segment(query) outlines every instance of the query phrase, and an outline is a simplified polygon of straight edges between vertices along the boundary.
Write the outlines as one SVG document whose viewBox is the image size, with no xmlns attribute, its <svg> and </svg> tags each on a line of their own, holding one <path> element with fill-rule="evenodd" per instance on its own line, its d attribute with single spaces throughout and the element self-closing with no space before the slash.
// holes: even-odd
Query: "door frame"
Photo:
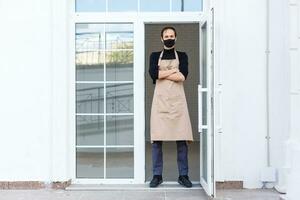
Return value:
<svg viewBox="0 0 300 200">
<path fill-rule="evenodd" d="M 70 51 L 69 62 L 69 68 L 71 72 L 69 83 L 70 93 L 70 99 L 74 101 L 70 103 L 69 111 L 70 110 L 69 122 L 70 126 L 70 141 L 69 146 L 70 156 L 69 158 L 70 162 L 69 166 L 70 172 L 71 182 L 75 184 L 139 184 L 145 184 L 145 99 L 145 67 L 138 67 L 145 65 L 145 25 L 153 23 L 199 23 L 199 28 L 202 22 L 206 20 L 205 11 L 199 12 L 185 12 L 187 13 L 175 12 L 171 13 L 167 12 L 153 12 L 142 13 L 130 12 L 121 13 L 117 12 L 111 13 L 74 13 L 70 19 L 71 22 L 69 28 L 69 47 Z M 75 23 L 133 23 L 134 27 L 134 98 L 134 175 L 134 179 L 106 179 L 76 178 L 76 134 L 75 91 L 75 76 L 76 70 L 74 66 L 76 66 L 75 59 Z"/>
<path fill-rule="evenodd" d="M 200 135 L 200 182 L 202 186 L 206 192 L 209 196 L 216 197 L 216 169 L 215 161 L 216 157 L 215 153 L 216 145 L 216 135 L 217 125 L 216 120 L 217 116 L 216 103 L 216 98 L 220 98 L 217 95 L 219 88 L 216 87 L 217 83 L 215 60 L 215 37 L 214 10 L 213 6 L 210 10 L 208 15 L 206 15 L 206 19 L 202 22 L 199 28 L 200 36 L 200 68 L 198 90 L 198 105 L 199 103 L 198 112 L 200 116 L 203 112 L 202 107 L 202 103 L 203 93 L 206 93 L 206 124 L 203 124 L 202 117 L 199 117 L 198 126 L 198 131 Z M 202 150 L 204 140 L 203 139 L 203 130 L 206 130 L 206 156 L 207 160 L 206 171 L 207 175 L 206 180 L 202 177 L 204 168 L 204 163 L 202 154 L 204 153 L 203 148 Z M 202 88 L 202 70 L 205 66 L 206 70 L 206 86 Z M 202 30 L 205 25 L 205 38 L 206 44 L 203 48 L 202 44 L 203 38 L 203 32 Z M 206 52 L 205 56 L 206 62 L 204 67 L 203 65 L 203 51 Z"/>
</svg>

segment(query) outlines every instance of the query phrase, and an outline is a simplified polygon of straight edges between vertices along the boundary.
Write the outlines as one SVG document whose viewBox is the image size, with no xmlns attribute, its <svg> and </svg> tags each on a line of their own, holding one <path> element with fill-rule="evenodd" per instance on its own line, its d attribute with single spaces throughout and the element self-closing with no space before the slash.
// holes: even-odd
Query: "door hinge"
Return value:
<svg viewBox="0 0 300 200">
<path fill-rule="evenodd" d="M 222 127 L 219 127 L 217 130 L 218 133 L 222 133 L 223 131 L 222 132 Z"/>
</svg>

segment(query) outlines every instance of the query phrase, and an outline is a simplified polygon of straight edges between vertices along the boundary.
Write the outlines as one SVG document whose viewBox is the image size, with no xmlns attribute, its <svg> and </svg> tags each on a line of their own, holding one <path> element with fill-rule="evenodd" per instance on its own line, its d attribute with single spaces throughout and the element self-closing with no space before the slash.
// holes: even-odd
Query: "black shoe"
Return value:
<svg viewBox="0 0 300 200">
<path fill-rule="evenodd" d="M 192 187 L 192 184 L 190 180 L 189 179 L 188 175 L 180 175 L 178 178 L 178 183 L 186 187 Z"/>
<path fill-rule="evenodd" d="M 162 177 L 162 175 L 154 175 L 153 178 L 150 183 L 150 187 L 156 187 L 163 182 Z"/>
</svg>

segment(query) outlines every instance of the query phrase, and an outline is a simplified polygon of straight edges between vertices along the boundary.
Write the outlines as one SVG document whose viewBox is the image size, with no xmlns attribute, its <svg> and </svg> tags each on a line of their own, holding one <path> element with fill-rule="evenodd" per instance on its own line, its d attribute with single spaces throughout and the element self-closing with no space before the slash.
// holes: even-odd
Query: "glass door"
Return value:
<svg viewBox="0 0 300 200">
<path fill-rule="evenodd" d="M 204 22 L 200 25 L 200 56 L 201 60 L 200 63 L 199 78 L 200 82 L 198 85 L 198 115 L 199 113 L 198 131 L 200 135 L 200 182 L 202 186 L 208 195 L 215 197 L 216 192 L 214 174 L 214 146 L 215 140 L 214 136 L 215 130 L 214 120 L 215 122 L 214 97 L 215 88 L 214 71 L 214 38 L 213 15 L 213 8 L 210 14 Z"/>
<path fill-rule="evenodd" d="M 134 83 L 133 79 L 134 73 L 133 48 L 133 23 L 75 23 L 75 44 L 76 76 L 76 178 L 95 179 L 107 180 L 108 179 L 134 179 L 134 173 Z"/>
</svg>

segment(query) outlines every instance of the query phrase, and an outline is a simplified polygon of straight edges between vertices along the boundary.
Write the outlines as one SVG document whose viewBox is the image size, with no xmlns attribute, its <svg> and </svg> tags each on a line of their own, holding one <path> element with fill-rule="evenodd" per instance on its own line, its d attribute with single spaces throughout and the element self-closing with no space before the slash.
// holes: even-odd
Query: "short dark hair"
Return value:
<svg viewBox="0 0 300 200">
<path fill-rule="evenodd" d="M 167 26 L 165 27 L 161 30 L 161 36 L 163 39 L 163 34 L 165 30 L 170 29 L 174 31 L 175 35 L 176 38 L 177 34 L 175 28 L 171 26 Z"/>
</svg>

